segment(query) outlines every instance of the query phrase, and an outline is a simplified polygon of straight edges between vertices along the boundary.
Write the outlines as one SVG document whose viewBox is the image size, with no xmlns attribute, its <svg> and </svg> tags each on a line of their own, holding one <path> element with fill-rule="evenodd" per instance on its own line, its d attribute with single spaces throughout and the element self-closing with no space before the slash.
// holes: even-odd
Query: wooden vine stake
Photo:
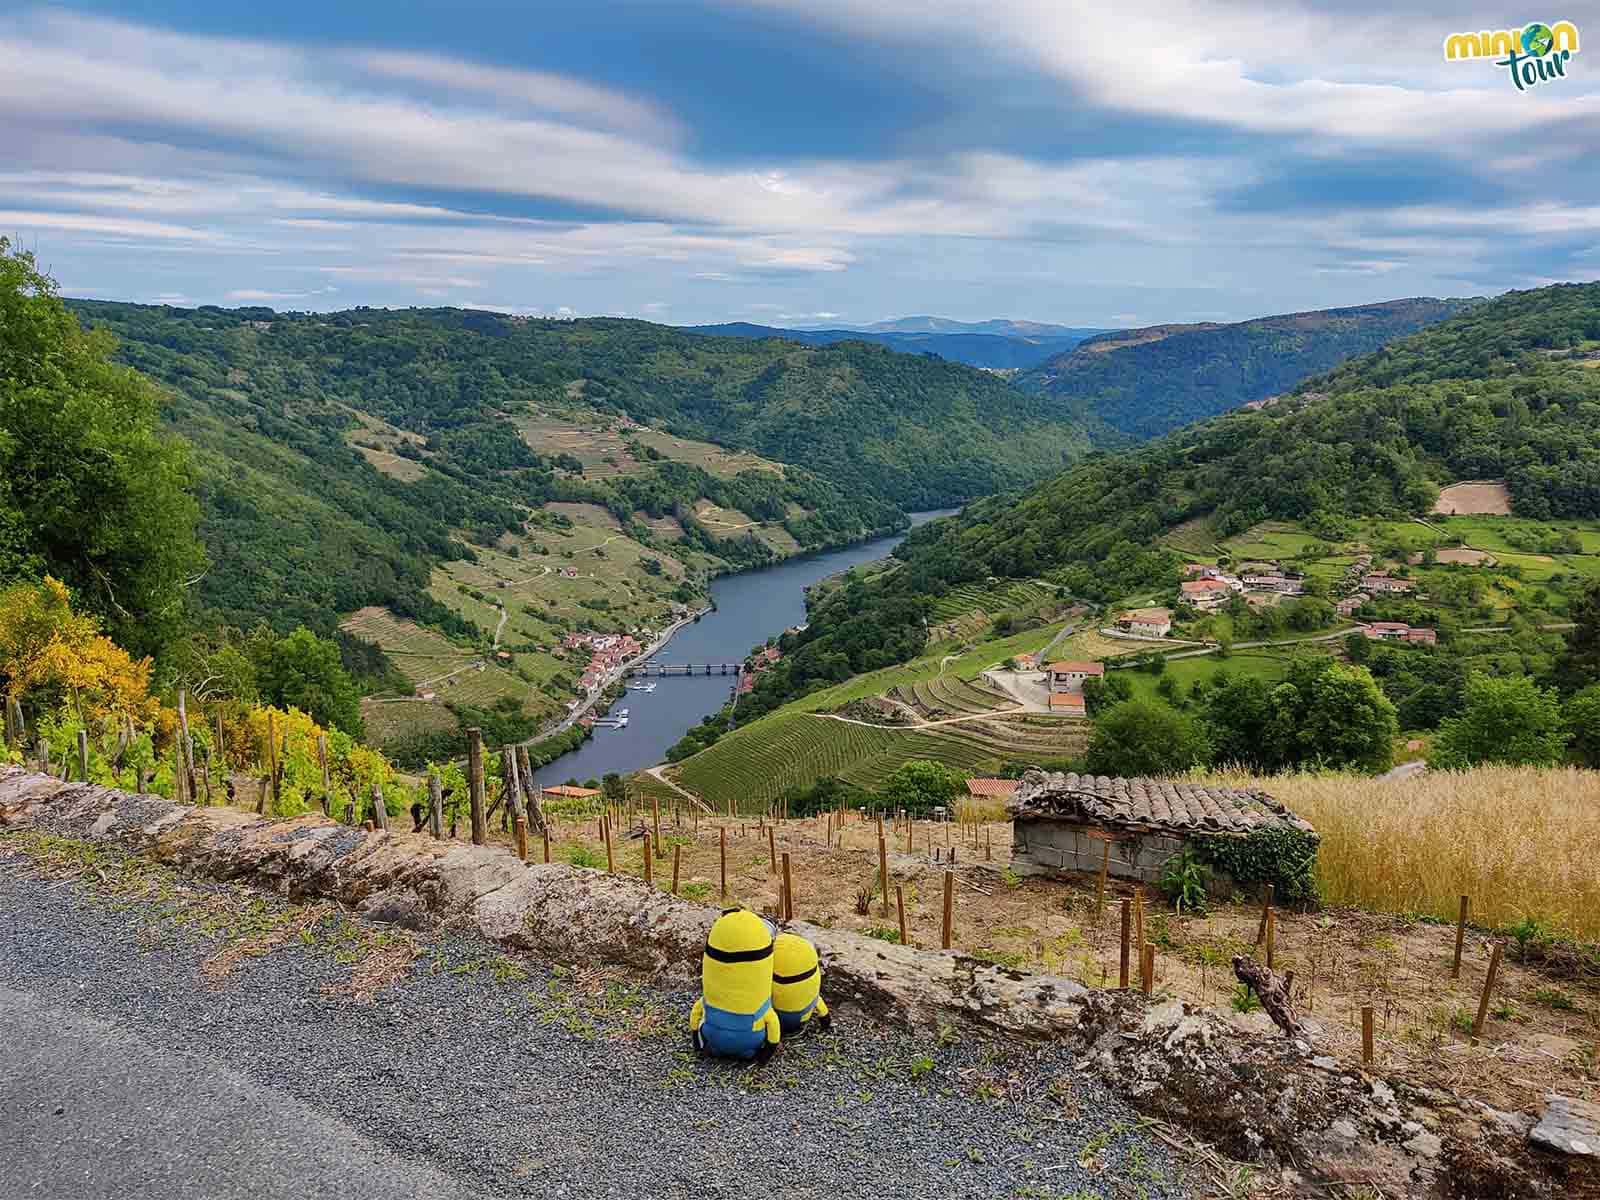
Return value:
<svg viewBox="0 0 1600 1200">
<path fill-rule="evenodd" d="M 953 897 L 954 877 L 953 870 L 944 872 L 943 903 L 943 913 L 941 947 L 946 950 L 950 949 L 952 945 L 953 923 Z"/>
<path fill-rule="evenodd" d="M 373 783 L 372 791 L 373 822 L 378 830 L 388 830 L 386 805 L 379 784 Z"/>
<path fill-rule="evenodd" d="M 904 902 L 903 887 L 897 883 L 895 890 L 899 929 L 900 945 L 910 945 L 909 941 Z"/>
<path fill-rule="evenodd" d="M 1125 990 L 1128 988 L 1130 979 L 1130 947 L 1132 916 L 1132 901 L 1125 897 L 1120 902 L 1121 914 L 1120 963 L 1119 974 L 1119 987 Z"/>
<path fill-rule="evenodd" d="M 644 834 L 643 843 L 643 875 L 645 884 L 647 888 L 653 887 L 652 844 L 652 836 L 648 831 Z"/>
<path fill-rule="evenodd" d="M 482 736 L 480 728 L 472 727 L 467 730 L 468 744 L 468 779 L 471 831 L 471 839 L 474 845 L 484 845 L 486 840 L 485 805 L 485 784 Z"/>
<path fill-rule="evenodd" d="M 726 826 L 719 826 L 719 835 L 720 879 L 720 896 L 724 901 L 727 897 L 727 856 L 726 837 L 727 831 Z"/>
<path fill-rule="evenodd" d="M 5 702 L 4 723 L 4 732 L 5 744 L 8 749 L 12 749 L 18 746 L 22 739 L 22 732 L 20 718 L 20 711 L 16 698 L 8 695 Z"/>
<path fill-rule="evenodd" d="M 878 852 L 880 872 L 881 913 L 885 918 L 888 914 L 888 878 L 886 844 L 884 837 L 881 831 L 881 819 L 878 840 Z"/>
<path fill-rule="evenodd" d="M 1276 921 L 1274 910 L 1269 909 L 1267 913 L 1267 923 L 1265 945 L 1265 965 L 1269 970 L 1273 968 L 1274 964 Z"/>
<path fill-rule="evenodd" d="M 678 894 L 679 886 L 681 859 L 681 844 L 674 843 L 673 852 L 673 868 L 671 890 L 671 894 L 675 896 Z"/>
<path fill-rule="evenodd" d="M 429 773 L 428 786 L 430 806 L 429 822 L 431 835 L 436 840 L 441 840 L 443 836 L 443 806 L 442 783 L 437 773 Z"/>
<path fill-rule="evenodd" d="M 775 846 L 775 827 L 770 825 L 766 828 L 769 835 L 769 846 L 770 866 L 773 873 L 776 874 L 778 867 L 777 854 Z"/>
<path fill-rule="evenodd" d="M 1361 1008 L 1363 1045 L 1363 1063 L 1369 1065 L 1373 1062 L 1374 1054 L 1374 1008 L 1370 1004 Z"/>
<path fill-rule="evenodd" d="M 89 773 L 88 738 L 86 730 L 80 728 L 77 733 L 77 743 L 79 774 L 80 781 L 88 783 Z"/>
<path fill-rule="evenodd" d="M 1455 935 L 1453 965 L 1451 975 L 1453 979 L 1459 979 L 1465 928 L 1469 911 L 1469 896 L 1461 895 L 1459 901 L 1459 912 Z"/>
<path fill-rule="evenodd" d="M 1475 1043 L 1481 1036 L 1487 1019 L 1491 997 L 1502 958 L 1503 946 L 1497 941 L 1493 948 L 1490 962 L 1472 1031 L 1472 1039 Z"/>
<path fill-rule="evenodd" d="M 1155 948 L 1154 943 L 1147 943 L 1142 947 L 1141 962 L 1141 991 L 1147 996 L 1152 994 L 1155 980 Z"/>
<path fill-rule="evenodd" d="M 783 891 L 782 906 L 783 918 L 785 922 L 793 921 L 794 902 L 790 855 L 786 850 L 782 856 Z"/>
<path fill-rule="evenodd" d="M 317 738 L 317 749 L 322 785 L 322 808 L 325 816 L 331 814 L 332 793 L 330 773 L 327 752 L 327 736 L 319 734 Z"/>
<path fill-rule="evenodd" d="M 607 862 L 607 872 L 615 874 L 614 852 L 610 817 L 604 817 L 602 821 L 602 834 L 605 846 Z"/>
<path fill-rule="evenodd" d="M 526 863 L 528 854 L 527 833 L 527 823 L 519 811 L 514 818 L 514 829 L 517 852 L 520 860 Z"/>
<path fill-rule="evenodd" d="M 186 702 L 186 692 L 180 689 L 177 695 L 180 732 L 180 764 L 183 769 L 188 796 L 191 802 L 196 801 L 196 786 L 193 756 L 193 744 L 188 721 Z"/>
<path fill-rule="evenodd" d="M 1104 920 L 1109 864 L 1110 842 L 1108 837 L 1103 843 L 1103 857 L 1098 879 L 1096 906 L 1097 920 Z"/>
<path fill-rule="evenodd" d="M 268 712 L 268 788 L 264 800 L 269 806 L 268 811 L 269 815 L 276 815 L 278 803 L 278 753 L 276 733 L 275 714 L 269 707 Z"/>
<path fill-rule="evenodd" d="M 516 757 L 520 781 L 524 799 L 523 809 L 531 830 L 548 837 L 549 825 L 543 810 L 540 791 L 537 785 L 526 745 L 517 745 L 516 750 Z"/>
<path fill-rule="evenodd" d="M 1258 928 L 1255 944 L 1260 945 L 1265 941 L 1267 933 L 1269 917 L 1272 907 L 1274 888 L 1270 882 L 1264 886 L 1262 911 Z"/>
<path fill-rule="evenodd" d="M 551 861 L 550 829 L 547 823 L 542 830 L 543 848 L 543 862 L 548 865 Z"/>
</svg>

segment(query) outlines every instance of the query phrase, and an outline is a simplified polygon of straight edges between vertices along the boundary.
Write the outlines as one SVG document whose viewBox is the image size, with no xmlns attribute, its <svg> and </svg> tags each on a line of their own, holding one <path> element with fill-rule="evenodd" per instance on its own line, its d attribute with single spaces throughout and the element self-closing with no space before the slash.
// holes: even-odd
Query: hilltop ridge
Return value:
<svg viewBox="0 0 1600 1200">
<path fill-rule="evenodd" d="M 1465 301 L 1412 298 L 1351 307 L 1268 316 L 1235 323 L 1166 324 L 1099 334 L 1019 375 L 1013 382 L 1020 389 L 1054 399 L 1065 413 L 1080 419 L 1097 418 L 1122 434 L 1144 441 L 1184 425 L 1292 390 L 1308 377 L 1455 314 L 1465 306 Z"/>
</svg>

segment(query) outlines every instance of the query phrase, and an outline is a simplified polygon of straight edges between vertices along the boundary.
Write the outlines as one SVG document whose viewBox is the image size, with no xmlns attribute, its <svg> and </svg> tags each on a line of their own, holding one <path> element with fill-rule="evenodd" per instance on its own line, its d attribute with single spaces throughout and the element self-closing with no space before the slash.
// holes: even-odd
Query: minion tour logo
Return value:
<svg viewBox="0 0 1600 1200">
<path fill-rule="evenodd" d="M 1568 21 L 1560 21 L 1551 26 L 1536 21 L 1520 29 L 1449 34 L 1444 41 L 1444 56 L 1449 62 L 1488 58 L 1497 66 L 1507 68 L 1516 90 L 1525 91 L 1541 83 L 1565 77 L 1568 61 L 1580 50 L 1577 26 Z"/>
</svg>

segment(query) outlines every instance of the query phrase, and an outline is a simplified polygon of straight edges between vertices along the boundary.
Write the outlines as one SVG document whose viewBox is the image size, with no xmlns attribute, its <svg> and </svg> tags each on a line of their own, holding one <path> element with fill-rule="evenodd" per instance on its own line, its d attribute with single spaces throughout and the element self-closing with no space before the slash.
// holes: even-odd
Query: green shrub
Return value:
<svg viewBox="0 0 1600 1200">
<path fill-rule="evenodd" d="M 1312 904 L 1319 900 L 1315 870 L 1319 840 L 1316 834 L 1272 825 L 1244 836 L 1196 835 L 1188 841 L 1198 860 L 1227 875 L 1248 892 L 1271 883 L 1278 902 L 1286 904 Z"/>
</svg>

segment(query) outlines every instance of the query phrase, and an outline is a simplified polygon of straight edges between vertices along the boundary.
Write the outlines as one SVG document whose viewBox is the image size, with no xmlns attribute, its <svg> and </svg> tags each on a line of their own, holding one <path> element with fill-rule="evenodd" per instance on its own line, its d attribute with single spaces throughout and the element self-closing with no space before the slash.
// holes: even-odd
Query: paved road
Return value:
<svg viewBox="0 0 1600 1200">
<path fill-rule="evenodd" d="M 221 979 L 201 969 L 225 947 L 232 919 L 258 932 L 264 918 L 258 895 L 234 886 L 161 881 L 155 901 L 98 895 L 93 880 L 39 879 L 0 837 L 0 1196 L 57 1200 L 196 1200 L 508 1196 L 837 1200 L 1052 1195 L 1178 1197 L 1192 1194 L 1163 1145 L 1138 1129 L 1136 1117 L 1061 1048 L 990 1043 L 969 1033 L 942 1039 L 886 1029 L 843 1005 L 831 1031 L 790 1042 L 760 1071 L 698 1061 L 685 1051 L 683 1019 L 694 993 L 504 958 L 494 945 L 452 935 L 417 935 L 418 958 L 369 1004 L 343 994 L 352 977 L 352 921 L 330 916 L 272 949 L 242 956 Z M 208 923 L 175 919 L 197 902 L 207 905 Z M 266 916 L 289 908 L 267 900 Z"/>
<path fill-rule="evenodd" d="M 315 1193 L 358 1200 L 405 1200 L 424 1195 L 484 1196 L 428 1164 L 408 1160 L 347 1124 L 272 1087 L 262 1086 L 217 1058 L 158 1047 L 124 1027 L 56 1003 L 34 991 L 0 986 L 0 1039 L 10 1059 L 0 1077 L 0 1123 L 7 1148 L 3 1193 L 14 1198 L 172 1200 L 182 1197 L 211 1200 L 304 1200 Z"/>
</svg>

